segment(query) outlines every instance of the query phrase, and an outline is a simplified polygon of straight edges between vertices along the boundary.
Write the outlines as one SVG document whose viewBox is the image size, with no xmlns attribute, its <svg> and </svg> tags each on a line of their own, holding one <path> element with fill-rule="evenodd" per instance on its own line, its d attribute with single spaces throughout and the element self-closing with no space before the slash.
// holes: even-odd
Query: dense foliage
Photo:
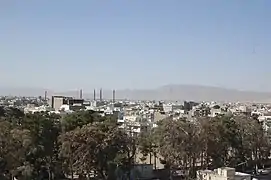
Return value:
<svg viewBox="0 0 271 180">
<path fill-rule="evenodd" d="M 115 179 L 115 175 L 114 171 L 117 167 L 125 173 L 131 168 L 132 159 L 135 154 L 135 141 L 117 126 L 116 119 L 112 116 L 102 116 L 93 111 L 83 111 L 63 116 L 64 117 L 54 114 L 43 113 L 27 114 L 19 113 L 18 109 L 1 108 L 0 115 L 0 169 L 1 179 L 10 179 L 15 176 L 18 179 L 60 179 L 68 177 L 73 179 L 75 175 L 81 178 L 88 177 L 97 177 L 100 179 Z"/>
<path fill-rule="evenodd" d="M 270 156 L 270 147 L 269 140 L 260 123 L 256 120 L 248 116 L 241 115 L 235 116 L 222 116 L 213 118 L 207 117 L 200 117 L 193 121 L 188 121 L 185 119 L 175 120 L 169 118 L 158 123 L 158 127 L 151 130 L 142 132 L 138 137 L 132 136 L 119 128 L 115 117 L 110 115 L 102 116 L 96 112 L 92 111 L 82 111 L 62 116 L 44 113 L 25 114 L 15 109 L 8 109 L 0 108 L 0 179 L 12 179 L 12 177 L 29 180 L 33 179 L 64 179 L 68 177 L 72 179 L 77 176 L 82 179 L 89 179 L 95 177 L 99 179 L 115 179 L 119 175 L 128 177 L 131 169 L 134 163 L 135 156 L 139 153 L 145 157 L 152 156 L 159 158 L 166 166 L 169 169 L 183 169 L 188 170 L 190 176 L 194 176 L 197 169 L 208 168 L 215 168 L 223 166 L 228 166 L 243 169 L 256 165 L 260 166 Z"/>
<path fill-rule="evenodd" d="M 178 120 L 174 120 L 170 118 L 160 122 L 158 126 L 152 133 L 152 142 L 146 147 L 153 147 L 149 150 L 149 154 L 155 152 L 161 155 L 165 164 L 172 169 L 184 169 L 189 171 L 190 176 L 194 176 L 197 169 L 212 169 L 226 166 L 235 168 L 240 171 L 249 170 L 256 170 L 255 168 L 265 165 L 270 155 L 270 148 L 271 148 L 268 136 L 264 131 L 260 122 L 249 116 L 243 115 L 232 116 L 204 117 L 197 118 L 193 121 L 188 121 L 184 119 Z M 145 137 L 149 139 L 149 135 Z"/>
</svg>

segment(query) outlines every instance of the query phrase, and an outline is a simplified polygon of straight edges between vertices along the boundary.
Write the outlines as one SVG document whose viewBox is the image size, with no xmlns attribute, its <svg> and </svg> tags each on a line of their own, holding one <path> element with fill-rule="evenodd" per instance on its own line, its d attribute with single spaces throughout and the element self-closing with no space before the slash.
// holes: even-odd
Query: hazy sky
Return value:
<svg viewBox="0 0 271 180">
<path fill-rule="evenodd" d="M 0 78 L 1 86 L 29 87 L 41 87 L 56 90 L 75 89 L 82 88 L 88 90 L 95 87 L 112 88 L 153 88 L 168 84 L 195 84 L 221 86 L 225 87 L 252 90 L 271 90 L 271 0 L 265 0 L 127 0 L 46 0 L 42 1 L 34 0 L 0 0 L 0 57 L 1 63 Z"/>
</svg>

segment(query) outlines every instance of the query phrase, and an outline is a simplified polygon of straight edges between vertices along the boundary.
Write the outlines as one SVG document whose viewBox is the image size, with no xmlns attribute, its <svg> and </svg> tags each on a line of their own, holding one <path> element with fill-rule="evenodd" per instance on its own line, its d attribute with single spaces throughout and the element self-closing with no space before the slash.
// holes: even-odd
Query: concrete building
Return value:
<svg viewBox="0 0 271 180">
<path fill-rule="evenodd" d="M 65 102 L 65 97 L 63 96 L 52 96 L 51 103 L 51 107 L 56 110 L 59 110 L 62 105 L 65 104 L 64 100 Z"/>
<path fill-rule="evenodd" d="M 223 168 L 219 168 L 212 171 L 213 170 L 201 170 L 197 171 L 197 180 L 251 180 L 251 176 L 252 175 L 238 172 L 236 172 L 234 168 L 224 167 Z"/>
<path fill-rule="evenodd" d="M 67 105 L 67 108 L 68 106 L 70 110 L 74 110 L 85 109 L 85 106 L 89 106 L 90 104 L 90 102 L 83 101 L 85 100 L 83 99 L 75 99 L 71 97 L 59 96 L 52 96 L 51 105 L 52 108 L 56 111 L 62 110 L 64 106 L 63 105 Z M 65 107 L 64 109 L 66 109 L 66 106 Z"/>
</svg>

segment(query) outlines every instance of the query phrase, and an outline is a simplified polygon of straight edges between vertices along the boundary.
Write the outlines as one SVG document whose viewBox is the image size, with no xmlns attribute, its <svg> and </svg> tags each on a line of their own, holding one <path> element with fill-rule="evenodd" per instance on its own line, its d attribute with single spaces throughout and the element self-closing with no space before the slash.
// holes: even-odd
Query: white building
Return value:
<svg viewBox="0 0 271 180">
<path fill-rule="evenodd" d="M 239 172 L 235 172 L 235 170 L 234 168 L 224 167 L 223 168 L 219 168 L 212 171 L 213 170 L 201 170 L 197 171 L 197 180 L 251 180 L 251 176 L 252 175 Z"/>
<path fill-rule="evenodd" d="M 37 107 L 33 106 L 35 105 L 28 104 L 24 109 L 24 113 L 28 113 L 43 112 L 49 111 L 52 109 L 49 107 L 44 105 Z"/>
<path fill-rule="evenodd" d="M 163 111 L 166 113 L 172 112 L 173 109 L 172 104 L 163 104 Z"/>
<path fill-rule="evenodd" d="M 258 117 L 259 122 L 261 122 L 263 126 L 263 128 L 266 132 L 267 131 L 271 128 L 271 116 L 269 115 L 263 115 Z"/>
</svg>

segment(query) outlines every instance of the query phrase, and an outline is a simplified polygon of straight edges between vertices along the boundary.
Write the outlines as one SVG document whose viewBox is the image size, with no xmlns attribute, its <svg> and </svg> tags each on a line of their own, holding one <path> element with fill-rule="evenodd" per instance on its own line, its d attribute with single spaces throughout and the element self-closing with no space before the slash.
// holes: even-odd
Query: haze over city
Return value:
<svg viewBox="0 0 271 180">
<path fill-rule="evenodd" d="M 48 89 L 59 92 L 81 89 L 92 92 L 93 88 L 116 89 L 153 89 L 170 84 L 189 84 L 211 86 L 253 91 L 271 91 L 270 78 L 270 44 L 271 40 L 270 11 L 271 2 L 267 0 L 253 1 L 237 1 L 233 0 L 221 1 L 208 0 L 204 1 L 180 1 L 176 0 L 164 1 L 126 1 L 122 0 L 110 1 L 90 1 L 86 0 L 76 1 L 17 1 L 0 1 L 0 50 L 1 68 L 0 75 L 1 87 L 8 88 L 19 88 L 23 87 Z"/>
</svg>

